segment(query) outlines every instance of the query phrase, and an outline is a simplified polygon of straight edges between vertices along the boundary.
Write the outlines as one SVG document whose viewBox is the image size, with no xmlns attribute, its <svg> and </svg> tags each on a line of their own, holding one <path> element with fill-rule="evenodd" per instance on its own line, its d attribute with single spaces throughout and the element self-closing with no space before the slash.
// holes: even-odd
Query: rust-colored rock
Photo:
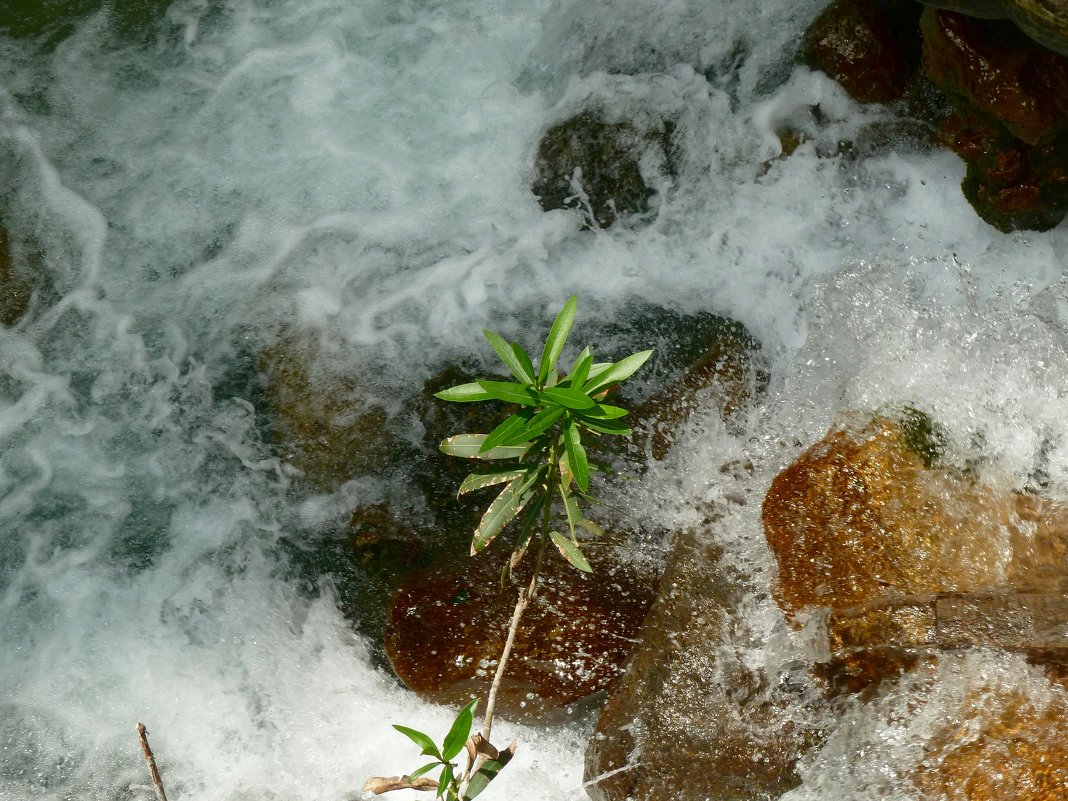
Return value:
<svg viewBox="0 0 1068 801">
<path fill-rule="evenodd" d="M 694 531 L 679 533 L 659 593 L 642 630 L 639 643 L 619 683 L 611 690 L 586 753 L 588 792 L 595 801 L 673 801 L 680 798 L 715 798 L 721 801 L 739 801 L 775 797 L 797 785 L 796 760 L 819 736 L 785 711 L 796 703 L 789 690 L 748 669 L 727 642 L 726 625 L 745 589 L 743 579 L 722 565 L 719 551 Z"/>
<path fill-rule="evenodd" d="M 589 549 L 593 574 L 582 573 L 549 553 L 535 597 L 523 616 L 498 697 L 498 709 L 508 716 L 543 719 L 566 717 L 571 706 L 606 688 L 618 676 L 652 600 L 657 577 L 634 566 L 613 561 L 608 551 Z M 386 653 L 398 676 L 415 692 L 440 703 L 461 703 L 473 695 L 486 696 L 504 643 L 519 588 L 529 582 L 530 556 L 502 589 L 500 562 L 489 552 L 468 560 L 465 571 L 424 570 L 407 576 L 394 597 L 387 626 Z"/>
<path fill-rule="evenodd" d="M 379 471 L 396 456 L 398 445 L 387 429 L 386 409 L 365 400 L 365 392 L 352 377 L 331 373 L 321 367 L 321 354 L 314 332 L 284 335 L 271 347 L 260 354 L 259 362 L 264 378 L 264 390 L 274 438 L 285 460 L 300 470 L 311 484 L 321 489 L 331 490 L 354 477 Z"/>
<path fill-rule="evenodd" d="M 866 428 L 845 427 L 833 430 L 774 479 L 763 504 L 763 520 L 767 538 L 779 565 L 779 580 L 773 592 L 788 616 L 814 607 L 854 607 L 886 596 L 919 595 L 940 592 L 967 592 L 1007 586 L 1009 559 L 1014 532 L 1022 535 L 1012 494 L 973 484 L 949 471 L 925 468 L 922 457 L 903 446 L 901 426 L 889 420 L 878 420 Z"/>
<path fill-rule="evenodd" d="M 1029 146 L 1048 143 L 1068 129 L 1068 57 L 1050 51 L 1034 43 L 1008 21 L 982 20 L 946 11 L 926 9 L 921 19 L 924 69 L 936 85 L 962 108 L 975 108 Z"/>
<path fill-rule="evenodd" d="M 811 66 L 826 73 L 840 84 L 856 101 L 864 103 L 888 103 L 902 98 L 918 70 L 920 61 L 918 22 L 921 7 L 912 0 L 836 0 L 827 7 L 808 29 L 802 57 Z"/>
<path fill-rule="evenodd" d="M 963 706 L 925 746 L 926 754 L 913 779 L 925 799 L 975 801 L 1068 801 L 1068 702 L 1063 691 L 1054 690 L 1047 704 L 1040 704 L 1022 692 L 999 690 L 973 693 Z"/>
</svg>

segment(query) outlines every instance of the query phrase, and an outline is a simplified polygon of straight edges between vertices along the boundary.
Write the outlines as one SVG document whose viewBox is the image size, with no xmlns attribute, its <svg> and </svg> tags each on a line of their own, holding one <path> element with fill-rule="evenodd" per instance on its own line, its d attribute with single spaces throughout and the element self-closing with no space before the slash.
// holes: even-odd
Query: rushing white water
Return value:
<svg viewBox="0 0 1068 801">
<path fill-rule="evenodd" d="M 792 65 L 790 53 L 821 2 L 656 0 L 175 0 L 144 45 L 112 37 L 106 13 L 85 18 L 53 49 L 0 37 L 0 188 L 6 225 L 17 242 L 35 241 L 44 280 L 29 315 L 0 338 L 0 800 L 149 797 L 133 725 L 146 721 L 175 799 L 340 799 L 355 792 L 365 776 L 410 770 L 412 755 L 389 722 L 442 731 L 453 713 L 417 700 L 382 673 L 335 607 L 329 585 L 313 600 L 292 585 L 276 544 L 296 531 L 314 539 L 315 509 L 338 509 L 376 487 L 353 483 L 333 498 L 294 499 L 291 475 L 271 453 L 247 391 L 254 358 L 285 325 L 314 330 L 331 371 L 360 375 L 368 391 L 395 403 L 444 364 L 476 347 L 483 324 L 530 342 L 568 293 L 580 293 L 582 319 L 607 322 L 634 297 L 683 312 L 712 311 L 739 319 L 765 344 L 773 372 L 768 404 L 743 438 L 697 419 L 677 452 L 633 491 L 632 504 L 657 523 L 685 521 L 694 503 L 731 491 L 718 465 L 738 454 L 755 461 L 758 488 L 844 409 L 913 403 L 940 419 L 962 459 L 980 438 L 988 477 L 1020 487 L 1041 474 L 1050 494 L 1068 495 L 1068 363 L 1066 357 L 1068 230 L 1004 236 L 978 220 L 958 190 L 964 168 L 954 156 L 901 143 L 863 159 L 816 156 L 843 139 L 861 142 L 889 113 L 856 106 L 828 79 Z M 657 178 L 662 189 L 651 225 L 591 232 L 570 212 L 543 213 L 529 190 L 537 141 L 545 128 L 591 105 L 615 119 L 671 118 L 679 145 L 677 178 Z M 502 728 L 523 741 L 518 758 L 494 786 L 500 799 L 579 799 L 586 721 L 559 729 Z M 874 785 L 862 776 L 840 779 L 854 747 L 843 735 L 808 762 L 800 797 L 857 798 Z M 736 545 L 757 572 L 768 569 L 752 507 L 739 522 Z M 789 122 L 813 137 L 782 161 L 774 131 Z M 901 761 L 909 758 L 877 720 L 859 735 Z M 779 625 L 767 609 L 754 611 L 754 630 Z M 807 109 L 818 102 L 825 118 L 817 130 Z M 886 779 L 881 791 L 905 795 L 904 785 Z"/>
</svg>

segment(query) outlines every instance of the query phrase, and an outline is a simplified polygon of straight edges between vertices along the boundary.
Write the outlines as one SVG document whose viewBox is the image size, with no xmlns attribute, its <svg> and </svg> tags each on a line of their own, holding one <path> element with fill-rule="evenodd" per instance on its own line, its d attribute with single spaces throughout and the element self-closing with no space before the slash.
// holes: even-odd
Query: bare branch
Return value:
<svg viewBox="0 0 1068 801">
<path fill-rule="evenodd" d="M 137 725 L 137 730 L 145 759 L 148 765 L 158 801 L 167 801 L 167 797 L 165 791 L 155 760 L 153 753 L 149 745 L 147 737 L 147 730 L 143 723 L 139 722 Z"/>
</svg>

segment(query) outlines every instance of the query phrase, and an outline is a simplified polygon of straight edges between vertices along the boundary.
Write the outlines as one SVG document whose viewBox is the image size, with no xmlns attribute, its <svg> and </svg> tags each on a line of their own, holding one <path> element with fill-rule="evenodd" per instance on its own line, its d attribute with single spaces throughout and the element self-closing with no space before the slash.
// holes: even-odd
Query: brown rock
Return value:
<svg viewBox="0 0 1068 801">
<path fill-rule="evenodd" d="M 819 737 L 786 712 L 792 701 L 789 690 L 769 683 L 764 676 L 752 673 L 726 644 L 725 626 L 744 589 L 744 579 L 721 565 L 719 552 L 694 532 L 682 532 L 676 542 L 656 600 L 642 630 L 638 646 L 617 685 L 611 690 L 586 753 L 588 792 L 595 801 L 650 801 L 713 797 L 724 801 L 776 797 L 800 782 L 794 768 L 798 756 Z"/>
<path fill-rule="evenodd" d="M 966 592 L 1008 586 L 1008 557 L 1013 531 L 1022 537 L 1013 495 L 974 484 L 949 471 L 925 468 L 921 455 L 904 447 L 900 425 L 881 418 L 865 428 L 845 427 L 833 430 L 775 478 L 764 501 L 763 519 L 766 535 L 779 565 L 779 580 L 773 591 L 781 607 L 791 616 L 805 609 L 817 607 L 854 607 L 883 597 L 948 592 Z"/>
<path fill-rule="evenodd" d="M 864 103 L 889 103 L 902 97 L 918 70 L 920 61 L 918 27 L 920 8 L 913 0 L 884 0 L 878 3 L 867 0 L 835 0 L 820 14 L 807 31 L 802 57 L 813 68 L 823 71 L 839 83 L 856 101 Z"/>
<path fill-rule="evenodd" d="M 962 108 L 975 108 L 1027 144 L 1034 145 L 1050 142 L 1068 129 L 1068 57 L 1050 51 L 1035 44 L 1010 23 L 996 20 L 981 20 L 950 12 L 927 9 L 921 18 L 924 68 L 934 83 Z"/>
<path fill-rule="evenodd" d="M 925 746 L 926 754 L 914 776 L 914 781 L 925 799 L 958 799 L 962 801 L 1068 801 L 1068 703 L 1063 692 L 1054 691 L 1048 704 L 1039 704 L 1022 692 L 997 690 L 973 693 L 963 706 Z"/>
<path fill-rule="evenodd" d="M 398 445 L 386 428 L 387 416 L 384 408 L 367 402 L 363 391 L 351 377 L 332 373 L 322 368 L 320 348 L 313 332 L 286 333 L 271 347 L 260 354 L 259 362 L 264 378 L 264 392 L 274 438 L 286 460 L 302 472 L 309 482 L 320 489 L 332 490 L 353 477 L 378 472 L 395 457 Z"/>
<path fill-rule="evenodd" d="M 515 717 L 549 719 L 568 715 L 571 706 L 606 688 L 618 676 L 652 600 L 656 579 L 646 571 L 614 560 L 602 549 L 589 549 L 593 574 L 582 573 L 548 553 L 536 596 L 523 616 L 497 699 L 499 712 Z M 467 560 L 465 571 L 424 570 L 404 578 L 393 600 L 387 629 L 386 653 L 397 675 L 414 691 L 438 703 L 455 703 L 487 694 L 506 636 L 520 586 L 529 582 L 529 573 L 521 569 L 501 587 L 501 565 L 491 553 Z"/>
</svg>

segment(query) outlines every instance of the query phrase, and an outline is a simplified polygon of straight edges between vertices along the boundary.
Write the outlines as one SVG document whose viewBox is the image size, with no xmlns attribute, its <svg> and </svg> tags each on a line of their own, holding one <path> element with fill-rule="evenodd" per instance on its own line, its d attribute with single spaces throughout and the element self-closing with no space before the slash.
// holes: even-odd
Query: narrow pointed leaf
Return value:
<svg viewBox="0 0 1068 801">
<path fill-rule="evenodd" d="M 442 748 L 442 754 L 444 761 L 449 762 L 459 754 L 468 738 L 473 724 L 473 710 L 477 701 L 471 701 L 459 713 L 444 740 Z"/>
<path fill-rule="evenodd" d="M 524 518 L 524 522 L 509 561 L 509 570 L 515 570 L 525 554 L 534 535 L 546 502 L 548 501 L 549 495 L 547 490 L 539 493 L 527 509 Z"/>
<path fill-rule="evenodd" d="M 592 420 L 583 418 L 579 420 L 579 424 L 584 427 L 596 432 L 606 434 L 622 436 L 629 436 L 633 430 L 617 420 Z"/>
<path fill-rule="evenodd" d="M 571 387 L 575 389 L 581 389 L 583 385 L 587 380 L 590 368 L 592 365 L 592 355 L 589 347 L 587 345 L 576 360 L 568 380 Z"/>
<path fill-rule="evenodd" d="M 623 408 L 606 404 L 601 404 L 597 403 L 594 408 L 587 410 L 579 410 L 578 416 L 584 419 L 593 419 L 598 420 L 617 419 L 625 416 L 630 412 Z"/>
<path fill-rule="evenodd" d="M 476 382 L 459 385 L 434 393 L 434 397 L 447 401 L 456 402 L 473 402 L 489 400 L 493 399 L 493 396 L 487 392 Z"/>
<path fill-rule="evenodd" d="M 522 476 L 526 473 L 526 469 L 505 469 L 487 473 L 471 473 L 461 483 L 457 493 L 458 497 L 473 491 L 508 482 Z"/>
<path fill-rule="evenodd" d="M 592 395 L 605 388 L 618 383 L 628 378 L 642 366 L 652 354 L 653 350 L 645 350 L 631 355 L 617 362 L 596 376 L 588 380 L 582 389 L 588 394 Z"/>
<path fill-rule="evenodd" d="M 534 385 L 534 377 L 532 367 L 528 368 L 517 356 L 515 348 L 494 332 L 484 329 L 483 334 L 512 374 L 521 384 Z"/>
<path fill-rule="evenodd" d="M 556 531 L 551 531 L 550 538 L 563 557 L 575 567 L 587 573 L 592 573 L 593 571 L 586 558 L 575 541 L 568 537 Z"/>
<path fill-rule="evenodd" d="M 484 453 L 508 442 L 525 429 L 530 418 L 530 414 L 515 414 L 506 419 L 491 432 L 480 447 L 480 452 Z M 520 443 L 512 443 L 517 445 Z"/>
<path fill-rule="evenodd" d="M 434 741 L 426 734 L 408 727 L 397 724 L 393 724 L 393 728 L 406 736 L 416 744 L 422 748 L 422 753 L 440 759 L 441 756 Z"/>
<path fill-rule="evenodd" d="M 608 369 L 613 366 L 613 362 L 605 362 L 601 363 L 595 363 L 590 366 L 588 374 L 585 381 L 587 384 L 594 380 Z"/>
<path fill-rule="evenodd" d="M 523 430 L 514 437 L 502 444 L 510 445 L 535 439 L 551 427 L 565 412 L 564 408 L 558 406 L 541 411 L 532 418 Z"/>
<path fill-rule="evenodd" d="M 445 794 L 452 782 L 453 776 L 452 766 L 450 764 L 446 764 L 440 776 L 437 790 L 436 797 L 440 798 Z"/>
<path fill-rule="evenodd" d="M 564 429 L 565 446 L 570 468 L 574 476 L 575 482 L 583 493 L 588 492 L 589 473 L 587 457 L 581 442 L 581 436 L 578 427 L 573 420 L 569 420 Z"/>
<path fill-rule="evenodd" d="M 511 348 L 517 360 L 522 368 L 524 375 L 529 375 L 530 379 L 527 383 L 534 384 L 535 371 L 530 357 L 522 346 L 513 342 Z"/>
<path fill-rule="evenodd" d="M 443 763 L 440 762 L 433 762 L 426 765 L 407 775 L 409 779 L 414 779 L 432 770 Z"/>
<path fill-rule="evenodd" d="M 545 403 L 559 405 L 569 409 L 578 410 L 592 409 L 596 406 L 596 402 L 581 390 L 560 386 L 555 387 L 548 387 L 536 394 L 539 400 Z"/>
<path fill-rule="evenodd" d="M 479 380 L 478 385 L 494 399 L 529 406 L 536 405 L 536 399 L 532 391 L 522 384 L 485 380 Z"/>
<path fill-rule="evenodd" d="M 472 557 L 488 546 L 497 535 L 523 508 L 533 495 L 533 487 L 538 475 L 536 471 L 530 475 L 510 482 L 487 508 L 472 539 L 471 552 Z"/>
<path fill-rule="evenodd" d="M 572 295 L 567 301 L 552 325 L 544 346 L 539 367 L 538 384 L 544 386 L 549 377 L 550 371 L 555 365 L 562 351 L 574 319 L 577 303 L 577 296 Z"/>
<path fill-rule="evenodd" d="M 559 491 L 562 499 L 572 538 L 574 538 L 576 526 L 580 526 L 584 519 L 576 497 L 570 493 L 562 484 Z"/>
<path fill-rule="evenodd" d="M 522 445 L 498 447 L 484 453 L 481 448 L 488 434 L 460 434 L 445 439 L 439 445 L 439 450 L 448 455 L 463 458 L 486 460 L 521 458 L 527 451 L 530 446 Z"/>
<path fill-rule="evenodd" d="M 472 778 L 462 800 L 463 801 L 471 801 L 483 792 L 489 784 L 509 762 L 514 755 L 516 749 L 514 741 L 509 747 L 500 752 L 497 758 L 486 762 Z"/>
</svg>

